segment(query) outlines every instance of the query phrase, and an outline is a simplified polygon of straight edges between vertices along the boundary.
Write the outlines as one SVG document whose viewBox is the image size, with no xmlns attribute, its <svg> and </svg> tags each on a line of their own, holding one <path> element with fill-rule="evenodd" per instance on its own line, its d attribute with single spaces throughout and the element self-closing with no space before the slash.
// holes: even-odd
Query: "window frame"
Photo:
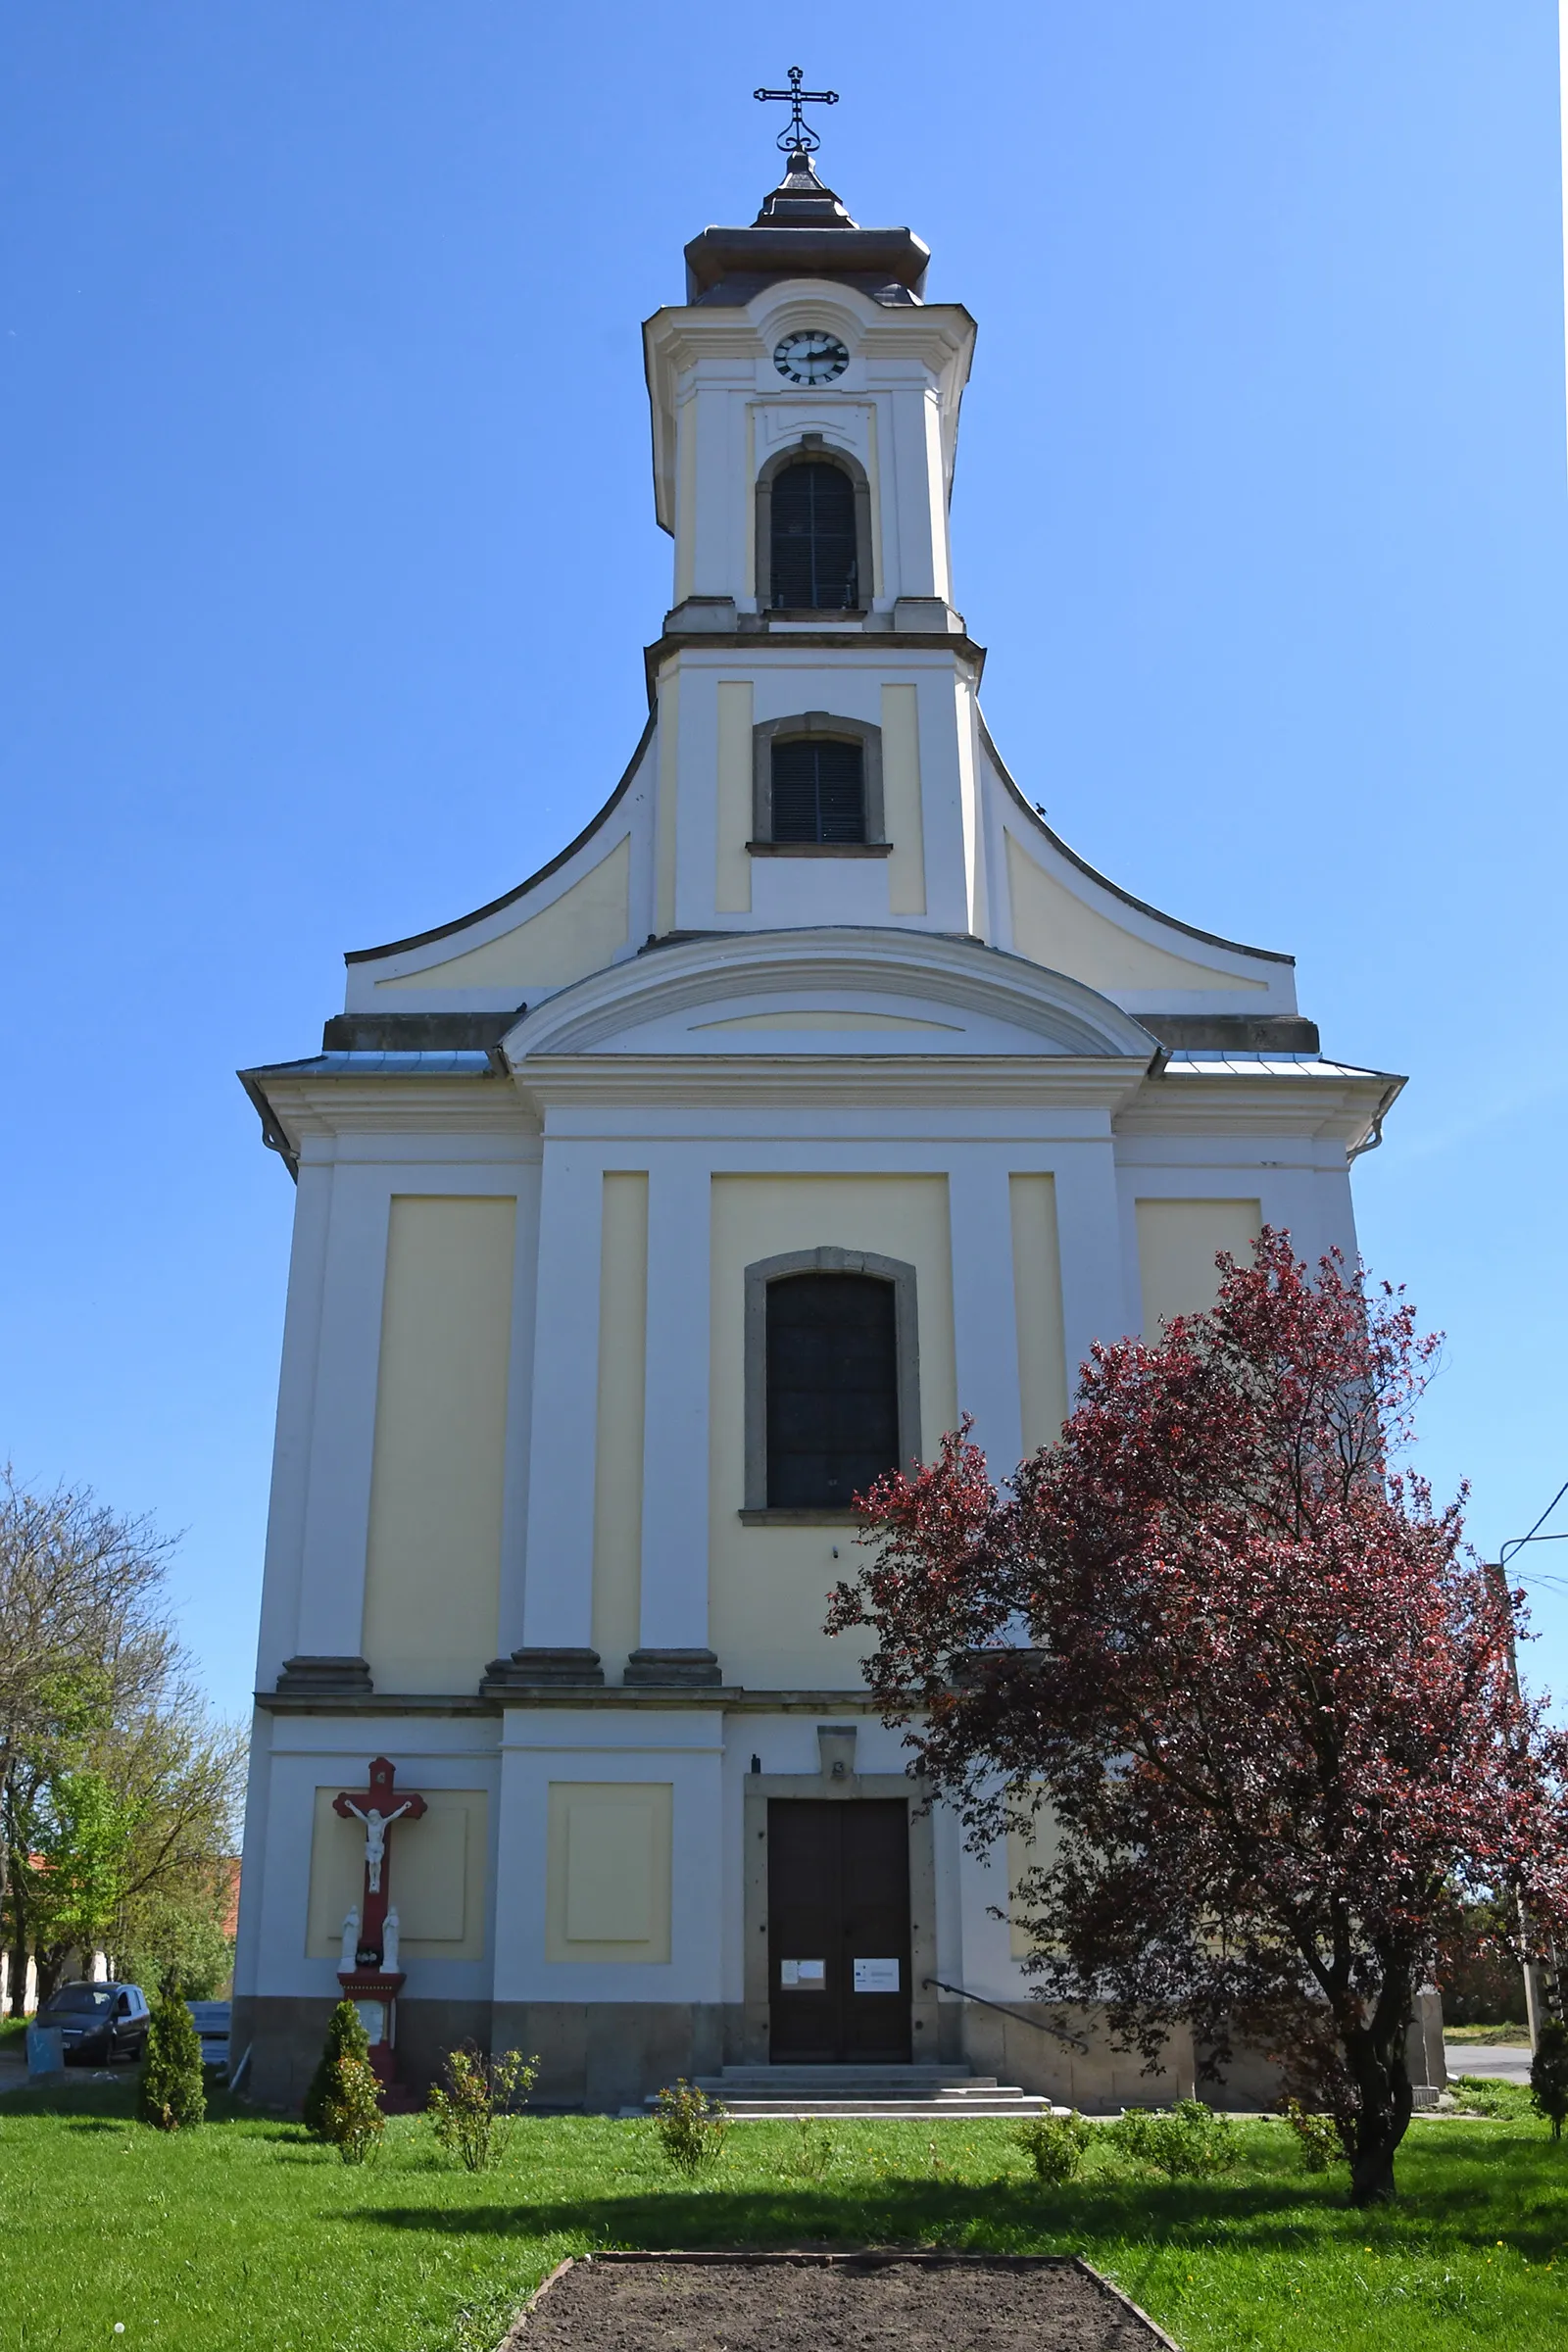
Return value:
<svg viewBox="0 0 1568 2352">
<path fill-rule="evenodd" d="M 881 728 L 873 724 L 817 710 L 761 722 L 753 727 L 753 840 L 746 845 L 750 854 L 815 857 L 886 857 L 893 846 L 885 840 Z M 851 843 L 775 842 L 772 832 L 772 752 L 774 743 L 812 737 L 858 743 L 861 747 L 865 839 Z"/>
<path fill-rule="evenodd" d="M 872 610 L 881 583 L 874 576 L 870 485 L 863 467 L 848 453 L 827 443 L 822 433 L 807 432 L 768 459 L 759 470 L 756 486 L 756 595 L 760 615 L 805 621 L 817 617 L 862 617 Z M 794 464 L 831 464 L 848 476 L 855 493 L 857 566 L 859 600 L 856 607 L 785 608 L 772 605 L 772 488 L 775 477 Z"/>
<path fill-rule="evenodd" d="M 899 1466 L 906 1471 L 921 1458 L 921 1437 L 916 1268 L 912 1264 L 878 1254 L 826 1246 L 811 1250 L 787 1252 L 747 1265 L 744 1278 L 745 1355 L 744 1369 L 745 1414 L 744 1502 L 739 1514 L 744 1524 L 858 1525 L 858 1515 L 850 1509 L 825 1506 L 769 1508 L 767 1444 L 767 1292 L 774 1280 L 813 1272 L 868 1275 L 889 1282 L 894 1290 Z"/>
</svg>

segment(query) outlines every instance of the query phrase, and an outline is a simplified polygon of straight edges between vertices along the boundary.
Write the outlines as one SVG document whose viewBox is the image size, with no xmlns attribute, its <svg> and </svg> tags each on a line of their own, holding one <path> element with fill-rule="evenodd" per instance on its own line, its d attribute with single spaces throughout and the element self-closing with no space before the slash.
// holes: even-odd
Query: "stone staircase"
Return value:
<svg viewBox="0 0 1568 2352">
<path fill-rule="evenodd" d="M 1051 2100 L 963 2068 L 892 2064 L 824 2066 L 799 2065 L 725 2066 L 718 2075 L 698 2078 L 699 2087 L 715 2096 L 736 2119 L 869 2117 L 926 2119 L 1047 2114 L 1053 2111 Z"/>
</svg>

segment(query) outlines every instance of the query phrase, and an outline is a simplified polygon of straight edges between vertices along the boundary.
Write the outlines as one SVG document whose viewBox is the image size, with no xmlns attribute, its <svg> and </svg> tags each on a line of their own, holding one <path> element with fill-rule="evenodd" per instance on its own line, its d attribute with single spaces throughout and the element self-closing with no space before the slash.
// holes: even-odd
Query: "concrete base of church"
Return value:
<svg viewBox="0 0 1568 2352">
<path fill-rule="evenodd" d="M 745 2062 L 745 2010 L 740 2003 L 495 2003 L 403 1998 L 399 2003 L 397 2058 L 400 2082 L 421 2103 L 448 2051 L 466 2039 L 497 2051 L 514 2047 L 540 2063 L 532 2102 L 537 2107 L 613 2114 L 635 2106 L 676 2078 L 717 2074 L 723 2065 Z M 958 2064 L 1089 2114 L 1115 2113 L 1125 2106 L 1165 2104 L 1197 2093 L 1218 2109 L 1272 2110 L 1280 2095 L 1279 2069 L 1259 2051 L 1240 2047 L 1218 2081 L 1198 2081 L 1193 2044 L 1185 2033 L 1173 2036 L 1165 2067 L 1146 2074 L 1136 2053 L 1112 2050 L 1102 2024 L 1085 2012 L 1069 2014 L 1070 2042 L 1042 2031 L 1029 2004 L 1006 2010 L 945 2001 L 941 2006 L 939 2047 L 942 2063 Z M 296 2113 L 319 2059 L 333 2003 L 322 1998 L 251 1998 L 234 2001 L 231 2050 L 252 2052 L 244 2093 L 259 2106 Z M 1412 2083 L 1435 2091 L 1444 2087 L 1440 2000 L 1423 1993 L 1407 2053 Z"/>
</svg>

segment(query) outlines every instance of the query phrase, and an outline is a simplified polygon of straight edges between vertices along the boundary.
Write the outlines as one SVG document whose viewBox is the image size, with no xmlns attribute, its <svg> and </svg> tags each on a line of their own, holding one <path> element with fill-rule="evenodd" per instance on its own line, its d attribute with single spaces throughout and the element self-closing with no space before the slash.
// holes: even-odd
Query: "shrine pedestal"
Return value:
<svg viewBox="0 0 1568 2352">
<path fill-rule="evenodd" d="M 369 2038 L 368 2061 L 381 2086 L 383 2104 L 388 2113 L 411 2112 L 415 2104 L 412 2094 L 398 2082 L 396 2056 L 396 1998 L 406 1980 L 403 1972 L 358 1967 L 337 1972 L 344 1998 L 354 2001 Z"/>
</svg>

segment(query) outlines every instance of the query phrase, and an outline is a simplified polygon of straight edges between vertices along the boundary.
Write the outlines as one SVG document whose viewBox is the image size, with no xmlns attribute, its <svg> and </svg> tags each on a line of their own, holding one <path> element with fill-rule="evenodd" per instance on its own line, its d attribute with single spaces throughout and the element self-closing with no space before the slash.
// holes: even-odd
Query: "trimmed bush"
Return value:
<svg viewBox="0 0 1568 2352">
<path fill-rule="evenodd" d="M 1165 2174 L 1168 2179 L 1207 2177 L 1229 2167 L 1237 2158 L 1228 2121 L 1197 2099 L 1184 2099 L 1169 2110 L 1129 2109 L 1110 2129 L 1109 2137 L 1131 2160 Z"/>
<path fill-rule="evenodd" d="M 360 2164 L 378 2151 L 386 2121 L 379 2104 L 379 2084 L 368 2059 L 348 2052 L 335 2061 L 332 2088 L 321 2109 L 319 2136 L 336 2147 L 344 2164 Z"/>
<path fill-rule="evenodd" d="M 1531 2068 L 1530 2082 L 1532 2098 L 1538 2112 L 1550 2121 L 1553 2140 L 1561 2138 L 1564 2119 L 1568 2116 L 1568 2027 L 1554 2018 L 1541 2027 Z"/>
<path fill-rule="evenodd" d="M 659 2092 L 656 2104 L 655 2128 L 667 2162 L 692 2180 L 720 2157 L 729 2123 L 728 2110 L 699 2087 L 683 2078 Z"/>
<path fill-rule="evenodd" d="M 1033 2117 L 1020 2126 L 1016 2135 L 1017 2143 L 1029 2157 L 1038 2180 L 1054 2187 L 1067 2184 L 1079 2172 L 1093 2130 L 1075 2109 L 1064 2115 L 1046 2114 Z"/>
<path fill-rule="evenodd" d="M 1284 2121 L 1297 2139 L 1306 2171 L 1321 2174 L 1337 2162 L 1348 2160 L 1341 2131 L 1334 2117 L 1306 2109 L 1298 2098 L 1288 2097 L 1282 2104 L 1280 2112 Z"/>
<path fill-rule="evenodd" d="M 426 2113 L 439 2144 L 472 2174 L 501 2163 L 516 2122 L 516 2107 L 526 2099 L 537 2074 L 537 2059 L 525 2060 L 514 2049 L 495 2059 L 488 2058 L 470 2041 L 451 2051 L 444 2062 L 446 2084 L 431 2087 Z"/>
<path fill-rule="evenodd" d="M 369 2046 L 368 2034 L 355 2003 L 345 1997 L 336 2006 L 330 2020 L 322 2055 L 304 2099 L 302 2114 L 307 2130 L 319 2139 L 331 2136 L 324 2129 L 324 2113 L 327 2102 L 335 2096 L 338 2086 L 335 2069 L 342 2058 L 351 2056 L 368 2063 Z"/>
<path fill-rule="evenodd" d="M 138 2108 L 141 2120 L 157 2129 L 169 2132 L 200 2126 L 205 2119 L 206 2101 L 200 2036 L 175 1980 L 167 1981 L 152 2006 L 139 2085 Z"/>
</svg>

